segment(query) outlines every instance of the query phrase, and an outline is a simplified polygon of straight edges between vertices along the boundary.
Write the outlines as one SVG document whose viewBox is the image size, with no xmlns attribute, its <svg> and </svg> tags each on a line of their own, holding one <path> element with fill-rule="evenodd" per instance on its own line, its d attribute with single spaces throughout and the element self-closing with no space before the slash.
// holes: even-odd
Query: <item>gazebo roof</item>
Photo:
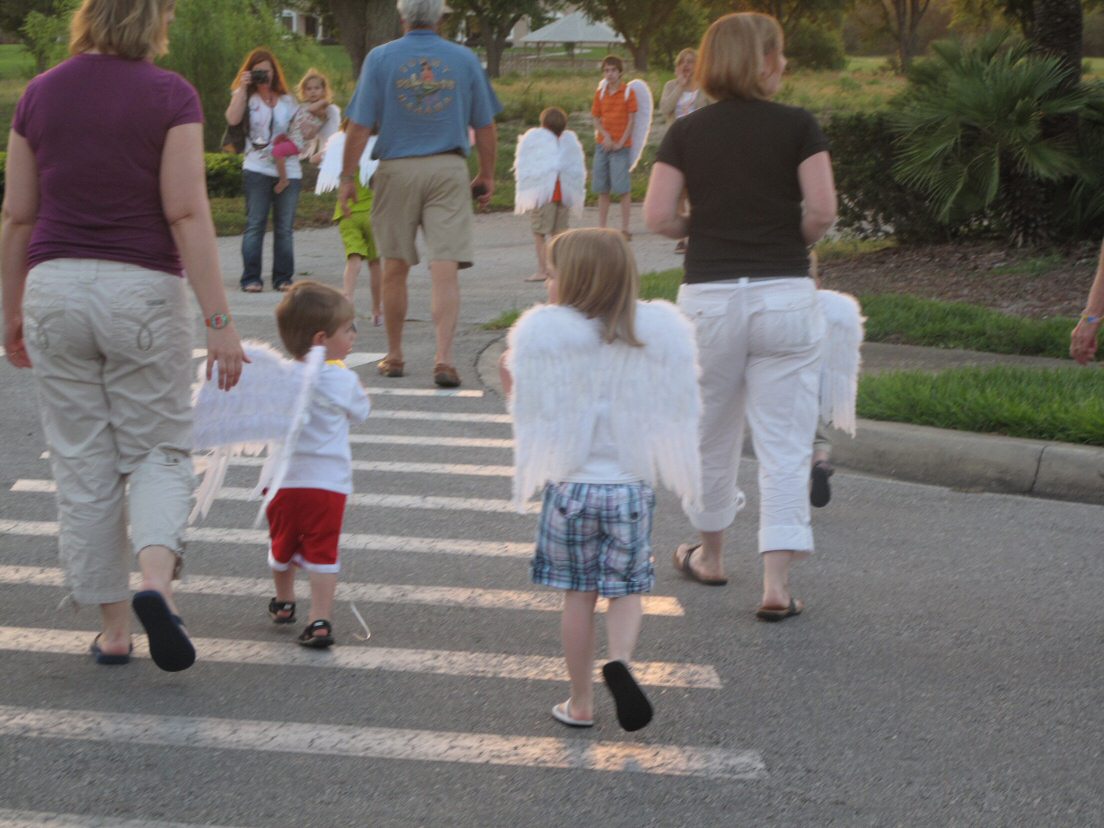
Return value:
<svg viewBox="0 0 1104 828">
<path fill-rule="evenodd" d="M 624 42 L 624 38 L 604 23 L 591 21 L 583 12 L 573 12 L 519 39 L 523 43 L 594 43 L 599 44 Z"/>
</svg>

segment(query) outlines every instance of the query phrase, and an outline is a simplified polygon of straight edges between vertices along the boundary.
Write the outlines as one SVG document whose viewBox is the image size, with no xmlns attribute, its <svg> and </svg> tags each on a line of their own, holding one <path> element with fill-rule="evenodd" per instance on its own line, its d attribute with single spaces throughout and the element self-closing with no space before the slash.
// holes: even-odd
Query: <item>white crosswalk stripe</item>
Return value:
<svg viewBox="0 0 1104 828">
<path fill-rule="evenodd" d="M 342 533 L 340 543 L 342 554 L 352 551 L 375 551 L 392 552 L 398 550 L 405 552 L 450 555 L 528 558 L 533 554 L 533 543 L 440 538 L 423 538 L 399 535 L 381 535 L 354 533 Z M 269 538 L 267 530 L 207 527 L 190 527 L 184 538 L 190 542 L 236 545 L 253 544 L 267 547 Z M 0 519 L 0 533 L 28 536 L 58 536 L 58 523 L 48 521 L 29 521 Z"/>
<path fill-rule="evenodd" d="M 338 600 L 391 604 L 406 604 L 487 609 L 503 609 L 560 612 L 562 600 L 559 593 L 530 591 L 412 585 L 339 582 L 336 595 Z M 189 575 L 174 588 L 176 593 L 250 597 L 270 595 L 272 579 Z M 0 584 L 18 584 L 59 587 L 64 586 L 64 572 L 59 568 L 0 565 Z M 669 596 L 645 595 L 642 599 L 644 614 L 660 616 L 683 616 L 683 610 L 677 599 Z M 135 572 L 131 577 L 131 589 L 138 589 L 142 579 Z M 598 610 L 604 612 L 608 602 L 600 600 Z"/>
<path fill-rule="evenodd" d="M 564 670 L 562 657 L 516 655 L 497 653 L 379 647 L 370 644 L 358 647 L 352 643 L 323 652 L 291 645 L 290 640 L 275 642 L 233 639 L 192 638 L 199 656 L 204 662 L 280 666 L 305 666 L 318 669 L 345 669 L 539 681 L 564 681 Z M 86 656 L 91 639 L 89 632 L 16 627 L 0 627 L 0 650 Z M 633 663 L 633 673 L 643 686 L 719 689 L 722 684 L 715 670 L 708 665 L 642 661 Z M 135 637 L 135 657 L 146 655 L 143 636 Z M 602 679 L 596 667 L 595 679 Z"/>
<path fill-rule="evenodd" d="M 274 627 L 263 614 L 263 605 L 272 594 L 272 579 L 262 576 L 267 530 L 230 526 L 201 525 L 188 528 L 186 540 L 200 546 L 203 573 L 190 572 L 176 587 L 179 594 L 249 601 L 252 620 L 215 628 L 221 637 L 194 637 L 199 662 L 214 671 L 278 669 L 320 671 L 327 675 L 420 676 L 432 698 L 432 682 L 474 678 L 516 687 L 534 682 L 563 687 L 567 683 L 562 652 L 500 652 L 481 650 L 512 649 L 486 634 L 487 619 L 509 618 L 499 632 L 532 619 L 553 630 L 563 594 L 556 590 L 491 588 L 456 583 L 462 574 L 434 584 L 338 581 L 336 601 L 356 603 L 369 624 L 397 606 L 451 611 L 450 627 L 428 642 L 436 647 L 413 647 L 389 626 L 366 641 L 357 641 L 344 609 L 338 621 L 338 646 L 322 653 L 292 644 L 300 626 Z M 402 534 L 345 531 L 339 543 L 343 555 L 374 554 L 401 561 L 408 555 L 437 555 L 452 571 L 464 573 L 464 559 L 506 559 L 512 567 L 533 556 L 535 501 L 520 516 L 507 496 L 511 477 L 509 416 L 491 407 L 480 390 L 442 390 L 380 386 L 367 389 L 378 399 L 370 420 L 351 435 L 354 471 L 366 474 L 348 500 L 346 529 L 374 527 L 379 516 L 394 511 L 380 527 L 401 527 Z M 431 730 L 349 726 L 302 720 L 302 713 L 284 721 L 222 717 L 216 706 L 209 717 L 158 715 L 160 708 L 111 713 L 104 704 L 68 703 L 69 710 L 8 704 L 0 693 L 0 739 L 144 746 L 149 750 L 191 749 L 238 751 L 259 755 L 282 753 L 383 762 L 401 761 L 675 777 L 754 782 L 768 778 L 763 756 L 740 745 L 700 746 L 652 742 L 630 734 L 622 741 L 560 738 L 569 733 L 551 721 L 535 735 L 475 732 Z M 36 658 L 88 659 L 92 630 L 53 629 L 40 625 L 0 626 L 0 653 Z M 711 664 L 641 659 L 632 666 L 642 687 L 714 695 L 725 683 Z M 190 828 L 187 823 L 105 818 L 38 810 L 0 810 L 0 827 L 19 825 Z M 63 590 L 64 571 L 23 556 L 17 561 L 0 561 L 0 585 L 6 590 Z M 42 539 L 21 547 L 25 555 L 51 548 L 59 532 L 57 522 L 26 520 L 0 513 L 0 535 Z M 496 526 L 493 538 L 435 537 L 404 533 L 419 526 L 418 509 L 442 514 L 420 531 L 432 536 L 435 524 L 462 527 L 474 519 Z M 642 595 L 643 612 L 667 625 L 686 624 L 683 606 L 674 596 Z M 30 498 L 56 493 L 56 485 L 44 475 L 15 480 L 10 491 Z M 226 574 L 224 561 L 246 553 L 257 558 L 258 578 Z M 399 475 L 417 475 L 419 495 L 386 492 Z M 134 635 L 135 670 L 152 671 L 144 635 Z M 219 491 L 220 501 L 252 501 L 251 488 L 228 486 Z M 235 482 L 264 461 L 259 458 L 237 458 Z M 463 618 L 477 618 L 478 639 L 466 637 Z M 444 435 L 380 432 L 436 430 L 421 424 L 443 425 Z M 353 354 L 353 363 L 368 364 L 383 355 Z M 407 400 L 422 409 L 391 409 Z M 462 496 L 467 493 L 502 493 L 502 497 Z M 372 455 L 380 447 L 391 450 L 386 459 Z M 362 509 L 388 510 L 367 515 Z"/>
<path fill-rule="evenodd" d="M 197 823 L 167 822 L 144 819 L 137 820 L 35 811 L 0 809 L 0 828 L 200 828 Z M 214 826 L 204 822 L 204 828 L 234 828 L 231 826 Z"/>
<path fill-rule="evenodd" d="M 766 777 L 763 758 L 755 751 L 573 740 L 559 738 L 507 736 L 483 733 L 442 732 L 288 722 L 110 713 L 82 710 L 37 710 L 0 705 L 0 734 L 31 738 L 139 744 L 168 747 L 243 750 L 384 759 L 584 770 L 701 777 L 723 780 L 754 780 Z"/>
<path fill-rule="evenodd" d="M 510 501 L 484 498 L 464 498 L 448 496 L 378 494 L 365 494 L 355 493 L 347 497 L 347 505 L 362 507 L 376 507 L 392 509 L 412 509 L 489 512 L 494 513 L 519 514 Z M 55 481 L 40 479 L 18 479 L 11 488 L 12 492 L 40 493 L 56 493 Z M 218 491 L 218 499 L 234 501 L 256 501 L 251 489 L 238 487 L 224 487 Z M 540 505 L 531 501 L 524 507 L 527 514 L 539 513 Z"/>
</svg>

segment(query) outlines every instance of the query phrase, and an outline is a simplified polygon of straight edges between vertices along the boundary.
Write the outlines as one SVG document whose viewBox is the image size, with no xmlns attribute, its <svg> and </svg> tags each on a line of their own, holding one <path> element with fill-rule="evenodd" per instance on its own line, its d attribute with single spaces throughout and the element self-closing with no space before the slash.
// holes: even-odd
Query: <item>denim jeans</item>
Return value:
<svg viewBox="0 0 1104 828">
<path fill-rule="evenodd" d="M 242 286 L 252 283 L 262 283 L 262 248 L 270 207 L 272 212 L 274 230 L 272 280 L 274 287 L 291 280 L 294 273 L 293 224 L 301 186 L 301 179 L 289 179 L 289 186 L 278 195 L 272 191 L 278 178 L 247 170 L 243 174 L 243 185 L 246 201 L 246 226 L 242 241 L 242 256 L 243 264 L 241 280 Z"/>
</svg>

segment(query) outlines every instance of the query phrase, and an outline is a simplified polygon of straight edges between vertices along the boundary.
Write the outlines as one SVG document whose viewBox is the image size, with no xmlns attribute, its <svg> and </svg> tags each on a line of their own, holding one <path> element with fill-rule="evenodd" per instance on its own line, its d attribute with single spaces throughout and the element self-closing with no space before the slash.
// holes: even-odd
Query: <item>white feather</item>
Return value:
<svg viewBox="0 0 1104 828">
<path fill-rule="evenodd" d="M 585 196 L 586 165 L 584 152 L 576 134 L 567 129 L 558 137 L 548 129 L 538 127 L 529 129 L 518 138 L 513 169 L 515 177 L 515 214 L 522 214 L 550 203 L 554 195 L 556 180 L 560 179 L 563 202 L 569 208 L 581 210 Z"/>
<path fill-rule="evenodd" d="M 696 344 L 692 324 L 669 302 L 656 301 L 636 304 L 636 332 L 644 347 L 603 343 L 598 326 L 571 307 L 541 304 L 523 314 L 510 332 L 507 364 L 514 378 L 514 392 L 509 403 L 515 435 L 515 472 L 513 498 L 517 509 L 546 481 L 560 479 L 584 463 L 591 449 L 594 425 L 600 406 L 607 405 L 621 466 L 651 484 L 661 481 L 678 494 L 689 508 L 700 505 L 701 479 L 698 439 L 701 408 Z"/>
<path fill-rule="evenodd" d="M 817 297 L 827 324 L 820 373 L 820 418 L 854 437 L 856 430 L 856 399 L 865 321 L 858 301 L 852 295 L 828 290 L 817 290 Z"/>
<path fill-rule="evenodd" d="M 204 467 L 189 522 L 205 517 L 220 488 L 232 458 L 239 456 L 254 456 L 268 452 L 269 458 L 262 470 L 261 479 L 267 481 L 270 495 L 274 496 L 282 477 L 278 467 L 271 466 L 274 458 L 289 456 L 308 413 L 307 409 L 325 357 L 325 348 L 316 345 L 302 362 L 286 359 L 264 342 L 246 341 L 242 346 L 251 362 L 244 364 L 239 383 L 228 392 L 218 389 L 218 363 L 214 367 L 211 381 L 205 379 L 205 364 L 198 368 L 199 385 L 193 397 L 193 449 L 204 454 L 199 456 L 199 465 Z"/>
<path fill-rule="evenodd" d="M 339 131 L 331 136 L 323 150 L 323 157 L 320 167 L 315 189 L 315 193 L 319 195 L 335 189 L 339 186 L 342 167 L 345 142 L 345 132 Z M 380 162 L 370 156 L 375 146 L 376 136 L 372 135 L 369 139 L 360 159 L 359 170 L 361 184 L 367 187 Z"/>
</svg>

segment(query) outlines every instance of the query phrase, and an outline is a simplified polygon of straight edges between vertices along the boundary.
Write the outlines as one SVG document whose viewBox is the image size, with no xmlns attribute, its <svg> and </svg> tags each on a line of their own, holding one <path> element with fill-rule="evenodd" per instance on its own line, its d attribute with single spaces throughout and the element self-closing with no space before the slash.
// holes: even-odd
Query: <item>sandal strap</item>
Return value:
<svg viewBox="0 0 1104 828">
<path fill-rule="evenodd" d="M 318 630 L 325 629 L 328 634 L 332 632 L 332 625 L 330 621 L 323 619 L 319 619 L 309 624 L 305 631 L 312 633 Z"/>
</svg>

